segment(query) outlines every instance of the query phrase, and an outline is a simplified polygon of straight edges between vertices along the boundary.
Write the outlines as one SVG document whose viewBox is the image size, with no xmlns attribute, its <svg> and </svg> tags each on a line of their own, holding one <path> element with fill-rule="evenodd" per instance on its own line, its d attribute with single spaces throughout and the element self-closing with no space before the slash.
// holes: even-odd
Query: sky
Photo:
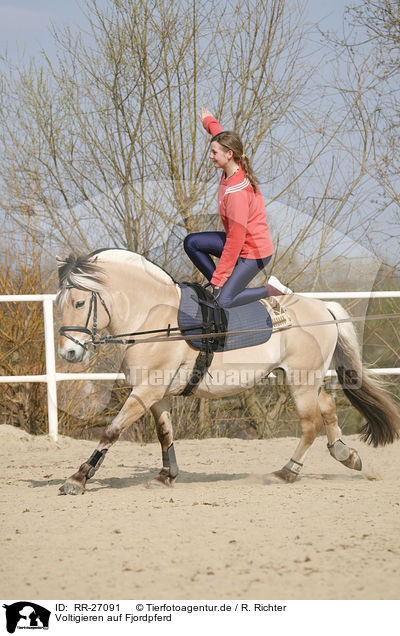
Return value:
<svg viewBox="0 0 400 636">
<path fill-rule="evenodd" d="M 49 31 L 52 20 L 59 22 L 78 23 L 80 12 L 75 0 L 37 0 L 0 0 L 0 34 L 1 50 L 4 54 L 6 47 L 10 56 L 15 59 L 17 53 L 26 50 L 27 55 L 35 55 L 40 52 L 41 48 L 53 48 Z"/>
<path fill-rule="evenodd" d="M 52 22 L 68 24 L 72 27 L 85 26 L 79 0 L 16 0 L 0 0 L 0 51 L 3 52 L 7 48 L 8 53 L 13 59 L 17 59 L 17 53 L 25 50 L 28 56 L 39 54 L 41 49 L 45 49 L 50 57 L 54 52 L 54 48 L 49 30 Z M 307 18 L 313 22 L 319 22 L 322 28 L 326 30 L 339 30 L 342 24 L 344 9 L 352 0 L 307 0 L 305 4 Z M 99 5 L 106 5 L 109 0 L 98 0 Z"/>
<path fill-rule="evenodd" d="M 50 31 L 52 23 L 59 25 L 68 24 L 72 30 L 84 29 L 86 20 L 82 11 L 83 0 L 17 0 L 0 0 L 0 55 L 6 51 L 13 62 L 17 63 L 19 54 L 25 53 L 27 57 L 39 56 L 43 48 L 51 59 L 55 54 L 55 49 L 52 36 Z M 304 0 L 305 21 L 309 23 L 318 23 L 321 30 L 340 33 L 343 25 L 343 18 L 346 7 L 352 4 L 356 4 L 356 0 Z M 318 35 L 316 31 L 313 49 L 318 51 Z M 96 0 L 99 6 L 106 6 L 110 0 Z"/>
</svg>

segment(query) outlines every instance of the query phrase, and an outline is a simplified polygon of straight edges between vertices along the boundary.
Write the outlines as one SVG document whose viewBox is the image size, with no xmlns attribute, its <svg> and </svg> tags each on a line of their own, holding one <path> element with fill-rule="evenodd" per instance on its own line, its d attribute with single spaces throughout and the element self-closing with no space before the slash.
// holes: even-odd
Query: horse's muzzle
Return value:
<svg viewBox="0 0 400 636">
<path fill-rule="evenodd" d="M 82 344 L 69 341 L 59 346 L 58 351 L 60 357 L 70 363 L 78 363 L 84 361 L 89 355 L 87 348 Z"/>
</svg>

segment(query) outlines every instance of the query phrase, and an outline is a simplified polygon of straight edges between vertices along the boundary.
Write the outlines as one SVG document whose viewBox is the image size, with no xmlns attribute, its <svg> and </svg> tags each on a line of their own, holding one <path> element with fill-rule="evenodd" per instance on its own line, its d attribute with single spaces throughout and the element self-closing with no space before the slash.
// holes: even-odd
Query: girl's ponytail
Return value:
<svg viewBox="0 0 400 636">
<path fill-rule="evenodd" d="M 254 192 L 257 192 L 258 186 L 258 181 L 252 169 L 249 158 L 244 154 L 242 154 L 240 160 L 243 170 L 246 176 L 249 180 L 252 186 Z"/>
</svg>

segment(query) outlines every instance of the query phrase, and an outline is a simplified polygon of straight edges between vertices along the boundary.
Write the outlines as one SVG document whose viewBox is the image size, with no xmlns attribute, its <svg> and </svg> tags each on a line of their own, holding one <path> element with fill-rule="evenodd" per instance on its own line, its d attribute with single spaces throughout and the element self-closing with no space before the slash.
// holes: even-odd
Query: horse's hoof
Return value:
<svg viewBox="0 0 400 636">
<path fill-rule="evenodd" d="M 358 453 L 355 449 L 351 448 L 350 447 L 350 452 L 349 457 L 345 460 L 341 461 L 342 464 L 348 468 L 360 471 L 362 470 L 362 462 L 360 457 Z"/>
<path fill-rule="evenodd" d="M 289 470 L 284 467 L 280 470 L 267 474 L 264 478 L 264 484 L 268 485 L 272 484 L 293 483 L 298 478 L 297 474 Z"/>
<path fill-rule="evenodd" d="M 84 494 L 84 487 L 79 483 L 74 481 L 68 480 L 66 480 L 59 489 L 60 493 L 64 495 L 75 495 Z"/>
</svg>

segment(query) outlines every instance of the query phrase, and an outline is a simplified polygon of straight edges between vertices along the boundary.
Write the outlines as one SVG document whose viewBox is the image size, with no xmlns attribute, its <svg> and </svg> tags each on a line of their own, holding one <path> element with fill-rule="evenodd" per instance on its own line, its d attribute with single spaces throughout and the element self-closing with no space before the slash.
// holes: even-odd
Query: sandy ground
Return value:
<svg viewBox="0 0 400 636">
<path fill-rule="evenodd" d="M 281 466 L 289 459 L 297 441 L 292 438 L 265 440 L 214 439 L 175 442 L 181 474 L 173 489 L 148 489 L 145 484 L 160 470 L 159 444 L 116 443 L 83 496 L 70 497 L 58 495 L 58 487 L 93 451 L 95 443 L 62 437 L 56 444 L 47 437 L 34 437 L 4 424 L 0 426 L 2 547 L 0 596 L 5 599 L 400 599 L 400 504 L 399 443 L 385 448 L 371 449 L 352 436 L 346 441 L 358 449 L 364 462 L 373 463 L 383 480 L 369 481 L 330 458 L 324 438 L 318 438 L 310 452 L 300 481 L 291 485 L 263 485 L 262 475 Z"/>
</svg>

